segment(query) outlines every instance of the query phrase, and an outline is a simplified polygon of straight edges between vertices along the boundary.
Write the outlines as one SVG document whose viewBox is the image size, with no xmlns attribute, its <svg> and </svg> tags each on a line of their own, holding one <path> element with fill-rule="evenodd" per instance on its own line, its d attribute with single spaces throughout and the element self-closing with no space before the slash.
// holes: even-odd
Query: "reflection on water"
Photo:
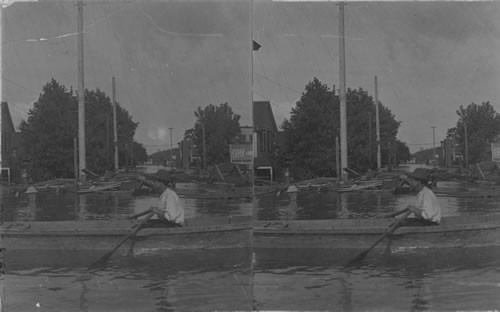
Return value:
<svg viewBox="0 0 500 312">
<path fill-rule="evenodd" d="M 250 249 L 237 250 L 174 252 L 168 257 L 120 257 L 112 258 L 104 269 L 89 271 L 85 266 L 70 265 L 71 261 L 65 266 L 47 266 L 31 267 L 19 265 L 10 266 L 4 278 L 5 290 L 5 311 L 160 311 L 182 311 L 249 310 L 251 306 Z M 89 262 L 94 257 L 88 257 Z"/>
<path fill-rule="evenodd" d="M 116 256 L 111 258 L 103 270 L 88 271 L 87 267 L 102 256 L 103 252 L 92 253 L 75 250 L 67 252 L 39 250 L 7 251 L 6 272 L 0 281 L 0 312 L 11 311 L 106 311 L 181 311 L 250 310 L 252 301 L 251 276 L 251 251 L 247 249 L 224 249 L 195 251 L 169 252 L 168 257 L 139 256 L 135 257 Z M 120 219 L 158 204 L 158 195 L 132 196 L 131 192 L 108 192 L 77 195 L 69 192 L 40 192 L 30 199 L 23 195 L 18 197 L 7 186 L 0 186 L 0 203 L 3 208 L 2 221 L 32 221 Z M 252 200 L 236 200 L 181 198 L 185 211 L 186 218 L 202 216 L 217 216 L 250 215 L 252 210 Z"/>
<path fill-rule="evenodd" d="M 266 310 L 398 311 L 483 310 L 496 310 L 500 305 L 500 250 L 467 248 L 428 253 L 380 255 L 372 252 L 358 267 L 344 268 L 347 256 L 336 250 L 279 250 L 255 250 L 255 262 L 252 287 L 252 271 L 250 267 L 250 250 L 224 251 L 213 253 L 209 251 L 173 253 L 167 257 L 112 257 L 104 271 L 87 271 L 86 266 L 102 255 L 46 255 L 42 253 L 9 255 L 13 261 L 9 264 L 0 286 L 3 307 L 10 311 L 176 311 L 249 310 L 252 299 L 255 308 Z M 291 201 L 286 194 L 268 194 L 254 199 L 256 218 L 261 220 L 292 219 L 370 218 L 402 208 L 415 200 L 413 195 L 393 195 L 388 191 L 329 193 L 300 192 L 296 201 Z M 126 193 L 89 194 L 76 196 L 69 193 L 39 193 L 34 201 L 28 202 L 26 197 L 15 197 L 0 187 L 4 221 L 17 220 L 80 220 L 121 218 L 156 204 L 157 198 L 153 196 L 134 197 Z M 186 208 L 186 216 L 250 214 L 252 210 L 252 202 L 247 200 L 229 200 L 181 198 Z M 500 204 L 497 198 L 481 198 L 442 196 L 438 198 L 443 210 L 443 216 L 480 213 L 500 212 Z M 56 266 L 55 257 L 61 261 Z M 450 189 L 457 185 L 445 185 Z"/>
<path fill-rule="evenodd" d="M 297 201 L 290 201 L 286 195 L 267 194 L 258 197 L 254 200 L 255 208 L 255 217 L 259 220 L 286 220 L 299 219 L 303 220 L 357 218 L 372 218 L 384 213 L 392 212 L 404 208 L 409 204 L 413 204 L 415 200 L 415 194 L 394 195 L 390 190 L 381 190 L 377 191 L 368 191 L 339 193 L 334 191 L 321 193 L 305 191 L 298 192 Z M 500 211 L 500 201 L 494 197 L 467 197 L 437 196 L 444 216 L 459 215 L 463 213 L 483 213 Z M 447 189 L 457 193 L 464 185 L 455 183 L 448 185 Z"/>
<path fill-rule="evenodd" d="M 261 255 L 254 268 L 254 291 L 257 308 L 265 310 L 323 310 L 346 311 L 397 311 L 496 310 L 500 303 L 499 291 L 500 287 L 500 250 L 465 248 L 457 252 L 433 252 L 428 254 L 410 255 L 388 255 L 380 257 L 372 257 L 357 267 L 345 267 L 338 260 L 334 250 L 294 250 L 284 251 L 281 255 L 274 253 L 268 256 L 265 250 L 256 251 Z"/>
<path fill-rule="evenodd" d="M 254 304 L 257 309 L 272 310 L 383 311 L 446 311 L 497 310 L 500 305 L 500 248 L 461 248 L 416 253 L 388 254 L 370 253 L 358 267 L 348 268 L 344 265 L 358 253 L 339 249 L 276 249 L 255 249 L 254 282 Z M 404 208 L 415 200 L 415 195 L 394 195 L 389 191 L 374 191 L 370 192 L 330 193 L 299 192 L 296 204 L 284 197 L 264 196 L 255 201 L 256 218 L 262 220 L 369 218 Z M 444 216 L 471 214 L 500 213 L 500 202 L 497 198 L 449 196 L 437 196 Z M 448 192 L 458 194 L 471 186 L 453 182 L 443 185 Z"/>
<path fill-rule="evenodd" d="M 85 194 L 78 195 L 70 192 L 38 192 L 35 198 L 29 199 L 24 195 L 17 197 L 5 187 L 0 186 L 0 202 L 4 207 L 2 216 L 4 221 L 47 221 L 109 219 L 123 218 L 127 216 L 144 210 L 152 206 L 158 206 L 158 196 L 154 194 L 139 196 L 134 196 L 129 192 L 108 192 Z M 186 197 L 180 199 L 185 208 L 185 217 L 189 218 L 204 215 L 218 216 L 241 215 L 250 215 L 252 211 L 252 201 L 248 199 L 235 200 L 221 199 L 199 199 Z"/>
</svg>

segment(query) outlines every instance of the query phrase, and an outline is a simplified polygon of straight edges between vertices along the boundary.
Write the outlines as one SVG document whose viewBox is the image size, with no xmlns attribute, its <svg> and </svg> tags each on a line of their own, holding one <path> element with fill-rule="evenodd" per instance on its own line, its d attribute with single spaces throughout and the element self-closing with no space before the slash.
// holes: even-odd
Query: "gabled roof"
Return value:
<svg viewBox="0 0 500 312">
<path fill-rule="evenodd" d="M 269 101 L 253 101 L 253 110 L 252 115 L 253 113 L 254 130 L 257 131 L 260 129 L 270 129 L 275 132 L 279 131 L 278 130 L 274 117 L 274 115 Z"/>
<path fill-rule="evenodd" d="M 7 102 L 1 102 L 1 121 L 2 131 L 8 131 L 12 133 L 16 132 L 15 131 L 15 128 L 12 119 L 9 108 Z"/>
</svg>

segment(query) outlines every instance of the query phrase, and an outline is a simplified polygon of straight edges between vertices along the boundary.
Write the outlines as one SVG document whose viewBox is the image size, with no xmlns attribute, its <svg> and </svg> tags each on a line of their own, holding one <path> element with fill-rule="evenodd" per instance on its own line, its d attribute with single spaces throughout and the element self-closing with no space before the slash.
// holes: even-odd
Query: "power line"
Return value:
<svg viewBox="0 0 500 312">
<path fill-rule="evenodd" d="M 153 26 L 159 31 L 166 34 L 175 36 L 192 37 L 220 37 L 218 38 L 225 36 L 221 33 L 207 33 L 203 34 L 191 33 L 182 33 L 165 30 L 157 25 L 152 17 L 148 14 L 144 12 L 143 13 L 150 21 Z"/>
<path fill-rule="evenodd" d="M 26 87 L 7 78 L 3 75 L 1 76 L 2 80 L 4 80 L 18 87 L 30 92 L 30 93 L 39 94 L 39 92 L 37 92 Z"/>
<path fill-rule="evenodd" d="M 1 46 L 18 43 L 32 42 L 34 43 L 43 42 L 70 37 L 74 36 L 78 34 L 78 32 L 72 32 L 66 33 L 49 37 L 32 38 L 17 40 L 4 41 Z M 117 8 L 112 12 L 108 14 L 101 18 L 93 20 L 88 24 L 83 26 L 85 34 L 85 29 L 92 27 L 102 21 L 106 21 L 112 16 L 127 6 L 138 2 L 138 0 L 131 0 L 130 2 L 126 3 L 121 6 Z M 85 3 L 85 6 L 90 5 L 99 5 L 102 3 L 96 3 L 92 2 L 90 3 Z M 124 3 L 125 1 L 120 2 Z"/>
<path fill-rule="evenodd" d="M 253 73 L 256 75 L 261 77 L 266 80 L 276 84 L 279 85 L 279 86 L 294 92 L 300 94 L 302 94 L 302 92 L 294 89 L 290 87 L 286 86 L 275 80 L 269 78 L 259 73 Z"/>
<path fill-rule="evenodd" d="M 428 145 L 432 146 L 434 144 L 432 143 L 405 143 L 406 145 L 417 146 L 424 146 Z"/>
</svg>

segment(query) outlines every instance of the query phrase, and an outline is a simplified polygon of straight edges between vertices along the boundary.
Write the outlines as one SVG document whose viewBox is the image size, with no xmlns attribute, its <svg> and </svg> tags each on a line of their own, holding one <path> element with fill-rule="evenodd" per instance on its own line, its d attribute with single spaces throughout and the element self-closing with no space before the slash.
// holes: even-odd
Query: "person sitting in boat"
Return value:
<svg viewBox="0 0 500 312">
<path fill-rule="evenodd" d="M 413 212 L 414 218 L 405 219 L 402 225 L 439 225 L 441 218 L 441 209 L 437 197 L 428 186 L 429 176 L 427 172 L 418 168 L 414 172 L 408 175 L 410 185 L 417 193 L 415 205 L 409 205 L 405 207 Z"/>
<path fill-rule="evenodd" d="M 184 209 L 178 196 L 172 188 L 174 183 L 171 178 L 157 173 L 152 178 L 156 181 L 150 181 L 141 176 L 139 179 L 145 185 L 151 188 L 152 190 L 161 194 L 159 200 L 158 207 L 154 206 L 150 208 L 157 215 L 159 219 L 172 226 L 183 226 L 184 222 Z"/>
<path fill-rule="evenodd" d="M 432 188 L 437 186 L 437 177 L 434 171 L 435 170 L 431 170 L 424 168 L 417 168 L 414 170 L 414 174 L 416 172 L 418 175 L 427 177 L 427 181 L 425 186 L 429 187 L 427 188 Z M 408 175 L 404 174 L 399 176 L 399 183 L 397 187 L 398 188 L 404 187 L 406 185 L 411 187 Z"/>
</svg>

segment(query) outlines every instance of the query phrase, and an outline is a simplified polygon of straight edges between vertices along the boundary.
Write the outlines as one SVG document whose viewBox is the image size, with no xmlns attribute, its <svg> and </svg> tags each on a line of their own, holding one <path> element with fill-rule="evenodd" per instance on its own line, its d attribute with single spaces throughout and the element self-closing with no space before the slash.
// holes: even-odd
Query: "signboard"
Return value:
<svg viewBox="0 0 500 312">
<path fill-rule="evenodd" d="M 495 162 L 500 162 L 500 143 L 491 143 L 492 161 Z"/>
<path fill-rule="evenodd" d="M 242 164 L 251 164 L 253 161 L 253 148 L 252 144 L 232 144 L 234 145 L 230 145 L 230 161 L 231 163 Z"/>
</svg>

